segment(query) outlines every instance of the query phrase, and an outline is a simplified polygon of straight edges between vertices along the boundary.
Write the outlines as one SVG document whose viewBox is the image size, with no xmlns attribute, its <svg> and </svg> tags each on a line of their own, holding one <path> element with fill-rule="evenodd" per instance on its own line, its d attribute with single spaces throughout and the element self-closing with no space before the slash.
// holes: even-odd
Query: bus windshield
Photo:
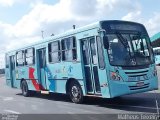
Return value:
<svg viewBox="0 0 160 120">
<path fill-rule="evenodd" d="M 109 60 L 111 65 L 122 66 L 128 66 L 143 65 L 147 65 L 152 63 L 153 61 L 153 59 L 151 47 L 148 39 L 150 38 L 146 36 L 141 36 L 140 34 L 132 33 L 121 33 L 115 32 L 117 33 L 111 33 L 106 35 L 107 38 L 109 43 L 108 53 L 109 55 Z"/>
</svg>

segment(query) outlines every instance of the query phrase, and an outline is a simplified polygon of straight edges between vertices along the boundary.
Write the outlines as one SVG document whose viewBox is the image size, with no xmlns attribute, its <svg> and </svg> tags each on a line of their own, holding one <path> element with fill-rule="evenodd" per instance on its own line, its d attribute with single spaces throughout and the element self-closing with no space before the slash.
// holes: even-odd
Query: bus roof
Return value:
<svg viewBox="0 0 160 120">
<path fill-rule="evenodd" d="M 50 40 L 55 40 L 61 38 L 63 38 L 70 35 L 84 31 L 100 27 L 100 25 L 102 22 L 113 23 L 119 23 L 121 22 L 130 23 L 142 25 L 142 24 L 135 22 L 128 21 L 118 20 L 102 20 L 104 21 L 99 21 L 85 26 L 74 29 L 72 29 L 60 34 L 48 37 L 44 38 L 46 39 L 41 39 L 40 41 L 30 44 L 20 47 L 20 48 L 8 51 L 6 52 L 8 53 L 21 50 L 22 49 L 28 48 L 32 46 L 47 42 L 52 41 Z"/>
<path fill-rule="evenodd" d="M 63 37 L 65 37 L 69 35 L 70 35 L 84 31 L 89 30 L 94 28 L 98 28 L 99 26 L 99 22 L 101 21 L 97 22 L 96 22 L 85 26 L 73 29 L 71 29 L 63 33 L 57 35 L 51 36 L 45 38 L 40 40 L 40 41 L 30 44 L 23 46 L 19 48 L 12 50 L 6 52 L 10 53 L 11 52 L 20 50 L 26 48 L 36 45 L 42 43 L 49 42 L 49 41 Z"/>
</svg>

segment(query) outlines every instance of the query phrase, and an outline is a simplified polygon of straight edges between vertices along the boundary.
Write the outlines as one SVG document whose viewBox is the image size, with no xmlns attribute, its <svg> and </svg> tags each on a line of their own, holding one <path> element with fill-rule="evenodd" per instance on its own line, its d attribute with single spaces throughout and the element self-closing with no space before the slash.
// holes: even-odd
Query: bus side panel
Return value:
<svg viewBox="0 0 160 120">
<path fill-rule="evenodd" d="M 150 81 L 150 89 L 153 90 L 158 90 L 158 76 L 156 75 L 154 76 L 153 74 L 158 74 L 153 72 L 155 72 L 155 68 L 156 66 L 157 65 L 153 64 L 151 65 L 150 65 L 148 73 L 148 76 L 150 76 L 149 83 Z"/>
<path fill-rule="evenodd" d="M 38 85 L 37 72 L 35 68 L 35 66 L 25 66 L 21 67 L 17 67 L 16 70 L 16 76 L 17 86 L 15 87 L 20 88 L 20 82 L 22 79 L 26 80 L 26 81 L 28 85 L 28 89 L 31 90 L 38 90 L 36 88 L 40 87 L 36 85 Z"/>
<path fill-rule="evenodd" d="M 23 67 L 18 66 L 20 67 L 16 67 L 16 87 L 19 88 L 20 88 L 20 82 L 23 78 L 24 79 L 27 81 L 24 76 L 25 76 L 26 72 L 24 65 Z"/>
<path fill-rule="evenodd" d="M 6 85 L 7 85 L 11 87 L 11 80 L 10 75 L 9 62 L 9 55 L 7 54 L 5 54 L 5 71 Z"/>
<path fill-rule="evenodd" d="M 107 76 L 106 71 L 102 71 L 97 74 L 99 74 L 99 78 L 101 85 L 101 93 L 103 98 L 110 98 L 110 96 L 109 85 Z M 105 74 L 105 75 L 104 76 L 104 74 Z"/>
<path fill-rule="evenodd" d="M 47 75 L 47 88 L 52 92 L 62 93 L 66 93 L 66 83 L 69 78 L 73 78 L 79 81 L 79 80 L 82 81 L 82 70 L 79 68 L 81 68 L 81 64 L 80 63 L 68 62 L 61 62 L 63 63 L 48 64 L 46 69 Z M 81 85 L 84 86 L 83 83 L 84 82 L 80 82 Z"/>
<path fill-rule="evenodd" d="M 28 74 L 27 75 L 28 79 L 27 83 L 28 83 L 29 90 L 38 91 L 40 90 L 40 82 L 38 78 L 37 67 L 35 66 L 29 66 L 28 69 Z"/>
<path fill-rule="evenodd" d="M 104 87 L 101 87 L 101 91 L 103 99 L 104 98 L 110 98 L 111 97 L 110 90 L 110 72 L 109 68 L 110 64 L 108 58 L 109 60 L 107 50 L 103 48 L 105 47 L 103 46 L 102 45 L 103 50 L 105 65 L 105 70 L 107 71 L 102 71 L 106 73 L 99 72 L 99 76 L 102 83 L 101 85 Z M 106 76 L 103 75 L 106 74 Z M 107 85 L 104 84 L 105 82 L 106 84 Z"/>
<path fill-rule="evenodd" d="M 6 83 L 8 86 L 12 87 L 11 79 L 10 75 L 10 71 L 9 68 L 6 68 L 5 71 Z"/>
</svg>

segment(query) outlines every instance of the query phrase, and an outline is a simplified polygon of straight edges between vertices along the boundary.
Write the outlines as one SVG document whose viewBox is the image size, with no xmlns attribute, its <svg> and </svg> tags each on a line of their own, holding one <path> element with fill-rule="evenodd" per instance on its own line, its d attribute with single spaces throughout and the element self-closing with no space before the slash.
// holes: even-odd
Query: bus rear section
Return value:
<svg viewBox="0 0 160 120">
<path fill-rule="evenodd" d="M 104 46 L 104 55 L 107 61 L 106 63 L 106 67 L 108 78 L 108 85 L 110 93 L 109 97 L 113 98 L 114 97 L 123 95 L 149 91 L 153 90 L 158 89 L 158 81 L 156 67 L 155 67 L 153 51 L 151 45 L 149 37 L 143 25 L 136 23 L 129 22 L 115 21 L 112 21 L 108 22 L 102 22 L 101 25 L 104 32 L 103 42 Z"/>
<path fill-rule="evenodd" d="M 16 77 L 15 66 L 15 56 L 14 55 L 10 55 L 10 57 L 7 53 L 5 56 L 5 58 L 6 66 L 4 67 L 6 67 L 5 70 L 6 83 L 7 85 L 13 87 L 14 89 L 17 85 L 16 83 L 16 79 L 15 75 Z"/>
<path fill-rule="evenodd" d="M 155 47 L 153 48 L 155 59 L 155 63 L 156 65 L 160 65 L 160 47 Z"/>
</svg>

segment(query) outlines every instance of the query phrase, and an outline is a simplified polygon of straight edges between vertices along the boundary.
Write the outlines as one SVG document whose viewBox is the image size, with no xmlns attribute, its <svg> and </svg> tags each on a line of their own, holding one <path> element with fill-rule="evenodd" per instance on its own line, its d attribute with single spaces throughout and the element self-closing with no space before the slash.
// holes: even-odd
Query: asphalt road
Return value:
<svg viewBox="0 0 160 120">
<path fill-rule="evenodd" d="M 20 90 L 11 88 L 5 85 L 5 78 L 4 76 L 0 76 L 0 113 L 5 114 L 3 113 L 20 114 L 71 114 L 106 114 L 133 113 L 156 113 L 157 109 L 156 108 L 155 95 L 156 95 L 159 102 L 159 107 L 160 105 L 160 95 L 158 90 L 157 89 L 156 94 L 153 90 L 152 92 L 140 93 L 132 95 L 127 95 L 119 98 L 113 99 L 88 98 L 86 100 L 84 104 L 76 104 L 72 103 L 66 95 L 59 94 L 47 95 L 43 95 L 37 94 L 31 97 L 23 97 Z M 157 68 L 159 78 L 160 80 L 160 67 Z"/>
</svg>

